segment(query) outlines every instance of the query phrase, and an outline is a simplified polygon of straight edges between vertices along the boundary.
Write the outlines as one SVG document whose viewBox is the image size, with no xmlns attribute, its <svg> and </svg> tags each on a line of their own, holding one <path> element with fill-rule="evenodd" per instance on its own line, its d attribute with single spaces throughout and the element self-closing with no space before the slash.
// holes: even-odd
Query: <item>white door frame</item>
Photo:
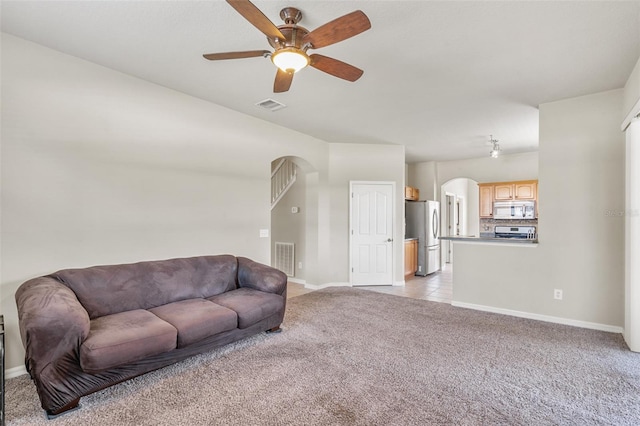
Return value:
<svg viewBox="0 0 640 426">
<path fill-rule="evenodd" d="M 352 226 L 353 204 L 353 188 L 357 185 L 391 185 L 391 195 L 393 203 L 391 211 L 392 233 L 391 252 L 391 281 L 388 285 L 394 285 L 396 265 L 395 259 L 396 243 L 397 238 L 396 231 L 396 216 L 395 212 L 397 203 L 396 198 L 396 181 L 350 181 L 349 188 L 349 270 L 349 282 L 350 286 L 353 286 L 353 272 L 354 268 L 353 249 Z"/>
<path fill-rule="evenodd" d="M 455 224 L 456 220 L 455 213 L 456 215 L 455 205 L 457 201 L 457 195 L 449 192 L 445 192 L 444 206 L 445 222 L 446 236 L 451 236 L 455 235 Z M 453 244 L 451 241 L 447 240 L 444 245 L 445 251 L 443 258 L 444 258 L 444 264 L 448 263 L 452 263 L 453 251 Z M 451 205 L 448 204 L 451 200 Z"/>
<path fill-rule="evenodd" d="M 466 204 L 466 200 L 464 196 L 459 196 L 459 194 L 456 198 L 456 212 L 457 220 L 456 227 L 457 225 L 456 231 L 456 235 L 468 235 L 467 228 L 467 217 L 466 212 L 467 208 Z"/>
</svg>

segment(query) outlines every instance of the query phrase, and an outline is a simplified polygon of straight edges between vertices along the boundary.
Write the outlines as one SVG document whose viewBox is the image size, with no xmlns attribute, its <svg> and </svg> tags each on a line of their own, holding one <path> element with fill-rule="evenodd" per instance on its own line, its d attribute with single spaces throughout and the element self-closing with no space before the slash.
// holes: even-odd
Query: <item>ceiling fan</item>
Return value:
<svg viewBox="0 0 640 426">
<path fill-rule="evenodd" d="M 259 50 L 205 54 L 202 56 L 209 60 L 220 60 L 259 57 L 270 57 L 272 61 L 278 68 L 274 84 L 274 93 L 287 92 L 291 85 L 294 73 L 309 65 L 319 70 L 339 78 L 352 82 L 358 80 L 363 75 L 363 70 L 333 58 L 317 54 L 307 55 L 308 49 L 316 49 L 328 46 L 362 33 L 371 27 L 370 21 L 362 11 L 358 10 L 338 18 L 321 26 L 310 32 L 297 24 L 302 18 L 301 10 L 291 7 L 287 7 L 281 10 L 280 17 L 285 21 L 284 25 L 276 26 L 253 4 L 248 0 L 226 0 L 232 7 L 259 30 L 266 35 L 269 43 L 275 50 L 273 52 L 266 50 Z"/>
</svg>

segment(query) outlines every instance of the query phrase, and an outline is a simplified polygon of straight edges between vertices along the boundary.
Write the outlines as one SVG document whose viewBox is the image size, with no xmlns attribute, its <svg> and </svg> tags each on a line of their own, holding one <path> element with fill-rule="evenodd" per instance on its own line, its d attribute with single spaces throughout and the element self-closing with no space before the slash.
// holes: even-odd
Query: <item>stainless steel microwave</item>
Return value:
<svg viewBox="0 0 640 426">
<path fill-rule="evenodd" d="M 507 201 L 505 202 L 494 202 L 493 207 L 493 219 L 535 219 L 535 201 Z"/>
</svg>

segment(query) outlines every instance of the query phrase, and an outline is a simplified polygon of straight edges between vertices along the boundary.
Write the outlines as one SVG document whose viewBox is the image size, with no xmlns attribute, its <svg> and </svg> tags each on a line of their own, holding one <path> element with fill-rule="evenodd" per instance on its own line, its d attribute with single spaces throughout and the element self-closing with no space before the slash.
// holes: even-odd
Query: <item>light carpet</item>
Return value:
<svg viewBox="0 0 640 426">
<path fill-rule="evenodd" d="M 26 375 L 7 380 L 6 410 L 8 425 L 403 425 L 640 425 L 640 354 L 630 352 L 620 335 L 452 307 L 446 304 L 411 299 L 352 288 L 329 288 L 289 299 L 282 334 L 262 334 L 148 374 L 81 399 L 82 408 L 50 421 L 45 420 L 32 384 Z"/>
</svg>

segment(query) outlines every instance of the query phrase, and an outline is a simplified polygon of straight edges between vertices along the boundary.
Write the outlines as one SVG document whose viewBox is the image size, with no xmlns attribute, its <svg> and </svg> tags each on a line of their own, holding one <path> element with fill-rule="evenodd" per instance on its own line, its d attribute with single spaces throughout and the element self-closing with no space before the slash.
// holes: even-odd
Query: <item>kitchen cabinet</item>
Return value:
<svg viewBox="0 0 640 426">
<path fill-rule="evenodd" d="M 479 184 L 480 216 L 482 218 L 491 218 L 493 213 L 494 189 L 494 184 Z"/>
<path fill-rule="evenodd" d="M 531 182 L 520 182 L 514 184 L 514 200 L 530 200 L 537 201 L 537 184 L 536 180 Z"/>
<path fill-rule="evenodd" d="M 493 218 L 493 201 L 536 201 L 536 218 L 537 216 L 537 180 L 530 180 L 528 181 L 500 182 L 486 183 L 479 183 L 479 209 L 481 218 Z"/>
<path fill-rule="evenodd" d="M 494 201 L 502 201 L 527 200 L 536 201 L 537 195 L 537 181 L 521 181 L 519 182 L 507 182 L 494 184 Z"/>
<path fill-rule="evenodd" d="M 412 187 L 408 186 L 405 186 L 405 200 L 415 201 L 419 200 L 419 189 L 417 188 Z"/>
<path fill-rule="evenodd" d="M 514 189 L 514 185 L 511 183 L 503 183 L 494 185 L 494 201 L 506 201 L 513 200 Z"/>
<path fill-rule="evenodd" d="M 411 239 L 409 240 L 405 240 L 404 247 L 404 273 L 405 277 L 415 275 L 418 268 L 417 264 L 418 264 L 417 258 L 418 250 L 418 239 Z"/>
</svg>

